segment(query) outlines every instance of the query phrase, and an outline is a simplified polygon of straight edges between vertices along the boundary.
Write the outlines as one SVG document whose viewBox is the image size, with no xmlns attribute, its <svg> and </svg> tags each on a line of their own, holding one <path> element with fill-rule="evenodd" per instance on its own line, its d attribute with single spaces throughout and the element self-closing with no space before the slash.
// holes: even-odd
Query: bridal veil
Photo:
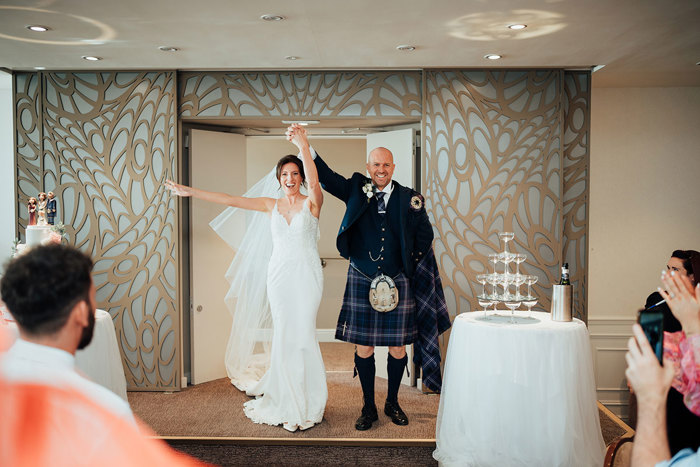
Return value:
<svg viewBox="0 0 700 467">
<path fill-rule="evenodd" d="M 211 228 L 235 250 L 235 256 L 226 274 L 230 287 L 225 298 L 226 305 L 233 318 L 232 326 L 226 350 L 225 363 L 228 376 L 232 384 L 242 391 L 247 391 L 260 380 L 269 366 L 270 354 L 270 345 L 272 338 L 272 323 L 266 287 L 269 261 L 272 253 L 272 240 L 270 228 L 270 216 L 266 213 L 229 207 L 209 223 Z M 251 198 L 266 197 L 277 199 L 281 194 L 280 186 L 274 168 L 242 196 Z"/>
</svg>

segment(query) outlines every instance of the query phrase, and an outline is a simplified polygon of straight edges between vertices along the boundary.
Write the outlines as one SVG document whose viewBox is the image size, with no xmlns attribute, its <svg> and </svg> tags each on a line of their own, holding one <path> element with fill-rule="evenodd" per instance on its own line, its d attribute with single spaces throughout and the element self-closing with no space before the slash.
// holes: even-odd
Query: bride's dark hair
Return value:
<svg viewBox="0 0 700 467">
<path fill-rule="evenodd" d="M 279 160 L 276 167 L 276 177 L 278 181 L 280 180 L 282 168 L 285 165 L 290 162 L 296 164 L 299 170 L 302 180 L 302 186 L 306 187 L 305 175 L 302 161 L 295 155 L 286 155 Z"/>
</svg>

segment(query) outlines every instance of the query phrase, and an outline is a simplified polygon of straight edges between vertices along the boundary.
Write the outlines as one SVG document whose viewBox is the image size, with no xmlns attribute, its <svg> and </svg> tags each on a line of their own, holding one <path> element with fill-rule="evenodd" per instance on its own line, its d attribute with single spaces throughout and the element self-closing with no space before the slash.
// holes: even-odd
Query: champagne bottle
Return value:
<svg viewBox="0 0 700 467">
<path fill-rule="evenodd" d="M 570 285 L 569 274 L 569 268 L 568 263 L 564 263 L 561 269 L 561 277 L 559 285 Z"/>
</svg>

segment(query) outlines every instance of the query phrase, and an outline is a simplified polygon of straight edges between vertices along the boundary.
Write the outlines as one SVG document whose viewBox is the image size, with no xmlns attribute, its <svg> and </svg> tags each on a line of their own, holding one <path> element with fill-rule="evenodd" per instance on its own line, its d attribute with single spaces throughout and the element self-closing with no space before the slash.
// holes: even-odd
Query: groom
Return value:
<svg viewBox="0 0 700 467">
<path fill-rule="evenodd" d="M 417 336 L 416 307 L 409 281 L 415 270 L 416 265 L 431 248 L 433 233 L 424 205 L 424 199 L 419 193 L 392 180 L 394 169 L 393 155 L 387 148 L 379 147 L 370 152 L 366 168 L 371 178 L 356 172 L 348 179 L 336 173 L 312 150 L 320 181 L 324 189 L 346 203 L 346 210 L 337 238 L 337 247 L 341 255 L 350 260 L 345 293 L 336 331 L 336 339 L 356 344 L 355 366 L 363 391 L 364 405 L 355 425 L 357 430 L 368 430 L 378 418 L 374 397 L 375 367 L 374 346 L 388 346 L 389 354 L 387 363 L 388 389 L 384 412 L 396 425 L 408 425 L 408 419 L 398 403 L 398 393 L 404 369 L 407 365 L 406 345 L 413 343 Z M 398 297 L 398 305 L 391 311 L 376 311 L 369 302 L 372 281 L 383 275 L 388 276 L 391 287 L 395 287 Z M 288 134 L 294 130 L 290 127 Z"/>
</svg>

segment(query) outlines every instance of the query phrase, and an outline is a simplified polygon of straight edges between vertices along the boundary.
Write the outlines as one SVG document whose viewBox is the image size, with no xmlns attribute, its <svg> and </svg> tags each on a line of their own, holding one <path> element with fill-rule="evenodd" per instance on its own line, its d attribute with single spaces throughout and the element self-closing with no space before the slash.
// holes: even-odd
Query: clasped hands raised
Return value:
<svg viewBox="0 0 700 467">
<path fill-rule="evenodd" d="M 287 129 L 285 133 L 287 140 L 295 145 L 298 149 L 302 150 L 304 147 L 308 147 L 308 133 L 306 129 L 303 125 L 297 124 L 291 124 Z"/>
</svg>

